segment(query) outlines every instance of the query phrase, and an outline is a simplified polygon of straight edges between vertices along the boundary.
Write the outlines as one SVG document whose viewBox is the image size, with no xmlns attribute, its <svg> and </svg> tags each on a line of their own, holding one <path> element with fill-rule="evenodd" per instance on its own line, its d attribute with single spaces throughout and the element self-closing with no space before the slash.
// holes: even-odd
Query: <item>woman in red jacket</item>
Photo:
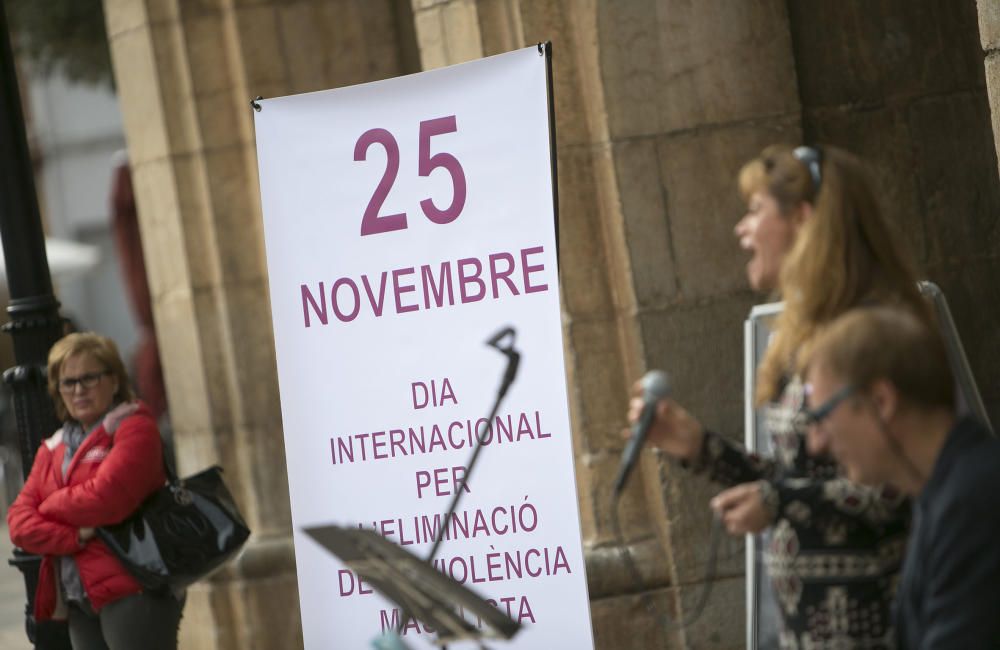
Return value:
<svg viewBox="0 0 1000 650">
<path fill-rule="evenodd" d="M 165 482 L 160 434 L 150 411 L 133 397 L 124 365 L 112 340 L 92 333 L 75 333 L 63 338 L 52 347 L 48 361 L 48 388 L 64 426 L 40 446 L 27 482 L 9 510 L 8 521 L 12 542 L 24 550 L 43 556 L 34 603 L 35 620 L 68 619 L 71 642 L 74 650 L 146 648 L 152 650 L 175 650 L 182 605 L 175 596 L 144 593 L 138 582 L 128 573 L 104 543 L 94 537 L 94 528 L 122 521 Z"/>
</svg>

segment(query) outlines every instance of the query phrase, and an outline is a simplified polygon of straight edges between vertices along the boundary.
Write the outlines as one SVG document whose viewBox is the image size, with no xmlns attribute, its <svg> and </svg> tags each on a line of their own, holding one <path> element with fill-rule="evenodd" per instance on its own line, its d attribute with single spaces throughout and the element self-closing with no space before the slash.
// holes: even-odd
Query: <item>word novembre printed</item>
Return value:
<svg viewBox="0 0 1000 650">
<path fill-rule="evenodd" d="M 399 314 L 478 302 L 490 297 L 495 301 L 507 292 L 513 296 L 547 291 L 550 285 L 532 280 L 532 275 L 545 272 L 545 263 L 531 263 L 529 257 L 543 253 L 545 249 L 541 245 L 522 249 L 515 254 L 504 252 L 491 253 L 484 259 L 470 257 L 441 262 L 436 268 L 430 264 L 382 271 L 377 276 L 361 275 L 359 279 L 344 276 L 336 279 L 329 287 L 322 281 L 313 284 L 300 284 L 303 326 L 310 329 L 314 320 L 328 326 L 331 309 L 336 319 L 344 323 L 354 321 L 364 310 L 378 319 L 388 312 Z M 391 292 L 392 300 L 387 304 L 387 291 Z"/>
</svg>

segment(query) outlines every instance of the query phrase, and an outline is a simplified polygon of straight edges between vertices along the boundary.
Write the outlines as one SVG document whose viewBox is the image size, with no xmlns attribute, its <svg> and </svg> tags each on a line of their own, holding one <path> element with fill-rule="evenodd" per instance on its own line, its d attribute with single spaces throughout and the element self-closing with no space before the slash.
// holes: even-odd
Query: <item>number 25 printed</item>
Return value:
<svg viewBox="0 0 1000 650">
<path fill-rule="evenodd" d="M 453 186 L 453 196 L 451 204 L 444 209 L 439 209 L 430 198 L 421 200 L 420 205 L 426 217 L 435 224 L 448 224 L 458 218 L 464 206 L 466 198 L 466 179 L 462 166 L 454 156 L 444 151 L 431 155 L 431 137 L 457 132 L 456 119 L 453 115 L 422 121 L 419 128 L 418 175 L 424 177 L 429 176 L 434 169 L 442 167 L 450 174 Z M 371 198 L 363 215 L 360 232 L 363 236 L 407 229 L 407 213 L 378 215 L 398 174 L 400 158 L 399 146 L 394 136 L 387 129 L 375 128 L 364 132 L 355 144 L 354 161 L 366 161 L 368 149 L 374 144 L 379 144 L 385 149 L 387 156 L 386 169 Z"/>
</svg>

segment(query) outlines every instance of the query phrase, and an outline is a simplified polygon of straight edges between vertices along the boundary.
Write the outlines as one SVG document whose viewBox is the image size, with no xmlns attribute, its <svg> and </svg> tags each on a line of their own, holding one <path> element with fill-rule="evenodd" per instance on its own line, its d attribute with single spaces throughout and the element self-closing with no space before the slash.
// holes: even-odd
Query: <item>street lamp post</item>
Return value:
<svg viewBox="0 0 1000 650">
<path fill-rule="evenodd" d="M 46 365 L 48 350 L 62 335 L 62 320 L 59 315 L 59 304 L 54 295 L 48 265 L 40 216 L 5 11 L 0 1 L 0 110 L 0 228 L 10 300 L 8 310 L 10 322 L 2 328 L 12 336 L 16 365 L 3 373 L 3 380 L 11 387 L 18 432 L 18 442 L 25 478 L 31 469 L 36 450 L 44 437 L 56 429 L 58 423 L 46 389 Z M 59 622 L 36 623 L 32 614 L 41 558 L 17 549 L 9 563 L 23 572 L 27 595 L 26 632 L 37 650 L 70 650 L 66 624 Z"/>
</svg>

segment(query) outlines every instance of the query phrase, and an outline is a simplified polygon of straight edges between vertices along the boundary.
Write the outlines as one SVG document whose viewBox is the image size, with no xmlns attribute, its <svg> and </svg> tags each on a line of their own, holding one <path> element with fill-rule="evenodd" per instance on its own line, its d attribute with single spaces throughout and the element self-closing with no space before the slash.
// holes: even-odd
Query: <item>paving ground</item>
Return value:
<svg viewBox="0 0 1000 650">
<path fill-rule="evenodd" d="M 23 581 L 20 573 L 14 568 L 8 565 L 7 561 L 12 557 L 12 547 L 5 521 L 0 527 L 0 647 L 4 650 L 30 650 L 32 646 L 28 641 L 24 631 L 24 615 L 25 597 Z"/>
</svg>

